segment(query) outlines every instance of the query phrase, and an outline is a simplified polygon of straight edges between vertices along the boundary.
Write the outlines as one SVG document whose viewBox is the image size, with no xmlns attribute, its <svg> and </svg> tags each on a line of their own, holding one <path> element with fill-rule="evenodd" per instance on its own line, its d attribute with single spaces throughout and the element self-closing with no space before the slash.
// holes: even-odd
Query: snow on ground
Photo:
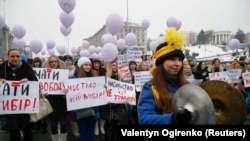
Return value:
<svg viewBox="0 0 250 141">
<path fill-rule="evenodd" d="M 236 50 L 232 50 L 228 48 L 222 49 L 224 48 L 213 45 L 199 45 L 195 46 L 188 46 L 185 48 L 191 51 L 189 53 L 192 57 L 192 53 L 197 53 L 200 55 L 196 56 L 196 59 L 201 60 L 199 59 L 205 58 L 216 57 L 220 58 L 221 61 L 229 61 L 234 59 L 234 56 L 233 58 L 232 53 L 236 52 Z M 238 49 L 238 52 L 242 52 L 243 51 L 242 49 Z"/>
</svg>

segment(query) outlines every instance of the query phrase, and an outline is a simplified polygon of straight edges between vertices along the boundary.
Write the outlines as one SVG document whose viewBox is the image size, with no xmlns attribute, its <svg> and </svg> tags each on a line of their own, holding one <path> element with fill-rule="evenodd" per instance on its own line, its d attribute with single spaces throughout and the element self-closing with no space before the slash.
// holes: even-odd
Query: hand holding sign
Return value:
<svg viewBox="0 0 250 141">
<path fill-rule="evenodd" d="M 28 82 L 27 81 L 29 80 L 26 78 L 22 79 L 21 78 L 20 83 Z"/>
</svg>

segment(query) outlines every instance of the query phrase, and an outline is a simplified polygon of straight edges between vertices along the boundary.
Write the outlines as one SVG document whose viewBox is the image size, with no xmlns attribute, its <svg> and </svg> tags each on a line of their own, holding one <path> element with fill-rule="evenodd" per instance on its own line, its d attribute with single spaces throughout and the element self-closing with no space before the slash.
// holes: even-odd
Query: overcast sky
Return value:
<svg viewBox="0 0 250 141">
<path fill-rule="evenodd" d="M 57 0 L 0 0 L 0 15 L 4 16 L 6 24 L 11 28 L 17 24 L 21 24 L 26 29 L 26 33 L 23 38 L 28 45 L 32 39 L 37 39 L 42 41 L 45 49 L 47 40 L 54 40 L 58 44 L 63 44 L 68 47 L 79 47 L 82 43 L 82 39 L 89 37 L 96 33 L 105 23 L 107 17 L 112 13 L 116 13 L 123 17 L 124 22 L 128 18 L 130 22 L 134 22 L 140 24 L 143 19 L 147 19 L 150 21 L 150 25 L 147 30 L 148 34 L 148 38 L 155 39 L 164 32 L 167 27 L 166 22 L 169 17 L 175 17 L 182 22 L 181 30 L 199 32 L 201 29 L 206 30 L 213 29 L 218 31 L 229 30 L 235 33 L 238 29 L 242 29 L 245 33 L 250 32 L 250 0 L 76 0 L 76 8 L 72 11 L 75 17 L 75 21 L 72 25 L 72 31 L 68 37 L 65 37 L 60 31 L 60 27 L 61 23 L 59 17 L 62 10 L 59 5 Z M 128 13 L 127 10 L 127 1 L 128 3 Z"/>
</svg>

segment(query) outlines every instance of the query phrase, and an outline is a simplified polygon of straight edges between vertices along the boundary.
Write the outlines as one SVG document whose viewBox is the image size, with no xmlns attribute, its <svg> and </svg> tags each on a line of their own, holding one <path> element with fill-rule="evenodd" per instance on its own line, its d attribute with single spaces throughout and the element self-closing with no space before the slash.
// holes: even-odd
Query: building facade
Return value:
<svg viewBox="0 0 250 141">
<path fill-rule="evenodd" d="M 117 38 L 118 39 L 124 39 L 127 33 L 131 33 L 131 32 L 135 34 L 137 39 L 136 44 L 133 46 L 129 47 L 129 49 L 138 50 L 142 50 L 143 53 L 146 53 L 147 51 L 147 31 L 145 30 L 139 25 L 135 23 L 127 22 L 125 22 L 123 27 L 120 33 L 118 33 Z M 105 24 L 103 27 L 92 36 L 88 38 L 84 39 L 85 40 L 89 41 L 89 44 L 98 47 L 98 46 L 102 47 L 103 45 L 102 38 L 104 34 L 107 34 L 106 28 Z"/>
<path fill-rule="evenodd" d="M 7 26 L 6 26 L 1 29 L 3 30 L 0 30 L 0 51 L 1 49 L 0 53 L 0 57 L 5 58 L 6 60 L 7 56 L 7 51 L 12 48 L 14 47 L 13 44 L 13 36 L 11 32 L 9 27 Z"/>
<path fill-rule="evenodd" d="M 224 43 L 228 44 L 232 37 L 232 35 L 231 31 L 214 31 L 212 34 L 212 38 L 211 43 L 216 45 L 220 45 Z"/>
</svg>

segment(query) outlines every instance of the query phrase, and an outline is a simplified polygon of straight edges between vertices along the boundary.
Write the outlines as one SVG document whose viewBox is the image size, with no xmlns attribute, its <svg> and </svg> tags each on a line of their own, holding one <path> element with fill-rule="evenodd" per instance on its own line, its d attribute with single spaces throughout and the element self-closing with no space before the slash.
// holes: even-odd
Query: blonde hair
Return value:
<svg viewBox="0 0 250 141">
<path fill-rule="evenodd" d="M 112 61 L 114 62 L 107 62 L 105 63 L 106 71 L 106 77 L 112 78 L 111 77 L 113 73 L 112 70 L 112 64 L 115 63 L 116 63 L 117 67 L 117 76 L 119 81 L 122 81 L 122 77 L 121 73 L 118 68 L 118 65 L 116 61 Z"/>
<path fill-rule="evenodd" d="M 65 67 L 64 62 L 59 59 L 58 56 L 54 55 L 52 55 L 48 57 L 47 61 L 46 61 L 44 66 L 46 67 L 44 68 L 51 68 L 49 61 L 52 59 L 50 58 L 56 58 L 56 59 L 58 62 L 58 68 L 61 69 L 65 69 L 66 65 Z"/>
</svg>

